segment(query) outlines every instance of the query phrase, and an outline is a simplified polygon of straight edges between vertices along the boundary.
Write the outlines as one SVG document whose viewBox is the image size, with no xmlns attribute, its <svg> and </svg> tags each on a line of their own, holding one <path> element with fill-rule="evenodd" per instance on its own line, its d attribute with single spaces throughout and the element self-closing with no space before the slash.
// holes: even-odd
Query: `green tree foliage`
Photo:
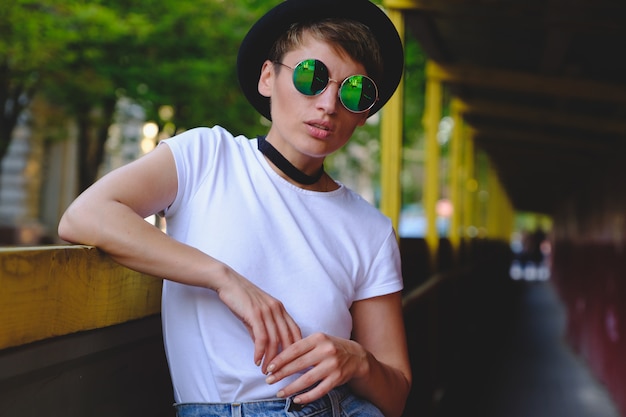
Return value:
<svg viewBox="0 0 626 417">
<path fill-rule="evenodd" d="M 0 7 L 0 102 L 5 104 L 4 118 L 0 122 L 0 158 L 6 150 L 17 118 L 28 105 L 37 91 L 77 121 L 79 141 L 80 189 L 87 187 L 95 178 L 117 100 L 124 96 L 141 103 L 150 118 L 163 124 L 158 111 L 163 105 L 173 109 L 173 116 L 166 121 L 177 129 L 219 123 L 235 132 L 253 135 L 262 129 L 259 118 L 246 102 L 238 87 L 235 68 L 238 46 L 249 27 L 261 14 L 280 0 L 259 0 L 234 1 L 218 0 L 48 0 L 41 2 L 22 0 L 5 0 Z"/>
<path fill-rule="evenodd" d="M 425 98 L 425 72 L 426 56 L 410 31 L 407 31 L 405 38 L 404 110 L 403 145 L 402 200 L 403 204 L 409 204 L 421 201 L 422 195 L 424 156 L 424 130 L 423 121 Z"/>
<path fill-rule="evenodd" d="M 253 134 L 258 133 L 259 117 L 247 103 L 239 90 L 236 74 L 236 58 L 239 45 L 249 28 L 260 15 L 279 1 L 260 0 L 252 1 L 197 0 L 193 1 L 155 1 L 146 5 L 145 1 L 125 2 L 127 12 L 135 10 L 143 12 L 150 23 L 150 31 L 139 45 L 134 58 L 140 60 L 132 65 L 132 73 L 127 74 L 124 94 L 142 103 L 149 113 L 150 118 L 160 122 L 158 111 L 161 106 L 171 106 L 174 110 L 172 121 L 177 128 L 188 128 L 203 125 L 220 124 L 236 133 Z"/>
<path fill-rule="evenodd" d="M 143 15 L 130 13 L 122 15 L 118 9 L 93 2 L 88 3 L 78 2 L 67 6 L 71 14 L 66 21 L 66 29 L 75 35 L 59 55 L 57 61 L 49 66 L 48 76 L 42 82 L 42 92 L 50 101 L 64 108 L 68 114 L 76 120 L 78 131 L 78 145 L 79 185 L 81 190 L 90 185 L 96 177 L 118 97 L 117 90 L 130 81 L 127 77 L 130 65 L 124 62 L 125 57 L 135 54 L 136 47 L 147 35 L 149 28 L 147 19 Z"/>
<path fill-rule="evenodd" d="M 3 0 L 0 4 L 0 110 L 0 160 L 6 155 L 12 132 L 22 112 L 30 103 L 41 82 L 47 75 L 49 67 L 55 64 L 56 59 L 75 35 L 67 30 L 63 21 L 71 14 L 64 2 L 51 0 L 45 2 L 38 2 L 26 0 Z"/>
<path fill-rule="evenodd" d="M 252 137 L 267 130 L 262 120 L 247 102 L 239 89 L 236 74 L 236 58 L 239 44 L 252 24 L 265 12 L 282 0 L 3 0 L 0 4 L 0 101 L 6 108 L 0 115 L 0 158 L 4 155 L 18 116 L 28 105 L 36 92 L 78 124 L 80 190 L 95 181 L 117 101 L 123 97 L 132 99 L 143 107 L 148 118 L 170 133 L 198 126 L 219 124 L 235 133 Z M 421 53 L 414 43 L 407 45 L 407 119 L 405 146 L 411 147 L 420 133 L 421 103 L 423 75 L 418 67 L 423 63 Z M 368 150 L 368 158 L 377 160 L 378 125 L 368 125 L 355 136 L 353 142 Z M 364 157 L 348 162 L 357 172 Z M 68 136 L 48 129 L 47 138 Z M 172 109 L 167 116 L 160 112 L 162 108 Z M 365 170 L 377 173 L 376 166 Z"/>
</svg>

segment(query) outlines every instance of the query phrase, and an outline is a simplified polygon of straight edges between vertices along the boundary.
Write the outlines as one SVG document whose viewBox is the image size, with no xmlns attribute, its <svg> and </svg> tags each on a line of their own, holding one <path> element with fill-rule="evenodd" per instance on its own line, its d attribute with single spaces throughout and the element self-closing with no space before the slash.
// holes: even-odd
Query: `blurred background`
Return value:
<svg viewBox="0 0 626 417">
<path fill-rule="evenodd" d="M 76 196 L 103 174 L 148 152 L 161 140 L 189 128 L 219 124 L 235 133 L 253 137 L 267 131 L 268 123 L 251 108 L 239 90 L 235 69 L 238 45 L 252 23 L 278 0 L 255 0 L 231 2 L 217 0 L 115 1 L 46 1 L 10 0 L 0 4 L 0 101 L 4 109 L 0 116 L 0 245 L 26 245 L 57 242 L 56 227 L 61 213 Z M 409 236 L 423 235 L 423 215 L 419 211 L 423 132 L 421 125 L 423 102 L 425 58 L 415 40 L 409 39 L 407 46 L 407 65 L 406 82 L 412 93 L 406 104 L 407 121 L 404 184 L 405 209 L 400 233 Z M 374 116 L 364 128 L 360 129 L 345 149 L 328 160 L 328 170 L 376 205 L 380 196 L 379 151 L 379 118 Z M 441 144 L 445 146 L 451 127 L 449 117 L 442 121 Z M 440 224 L 446 228 L 444 212 Z"/>
<path fill-rule="evenodd" d="M 406 52 L 403 86 L 383 110 L 358 129 L 346 147 L 327 160 L 326 169 L 392 218 L 399 233 L 404 281 L 404 313 L 414 375 L 413 388 L 404 416 L 613 417 L 626 410 L 626 303 L 626 236 L 625 151 L 626 115 L 625 2 L 616 0 L 379 0 L 402 33 Z M 150 415 L 171 415 L 171 390 L 160 337 L 160 281 L 132 274 L 93 248 L 61 245 L 55 230 L 61 214 L 78 194 L 104 174 L 149 152 L 164 138 L 193 127 L 220 124 L 234 133 L 254 137 L 267 131 L 269 123 L 251 108 L 239 90 L 235 69 L 238 44 L 254 21 L 280 0 L 44 0 L 2 0 L 0 4 L 0 280 L 0 416 L 39 415 L 137 416 L 152 404 Z"/>
</svg>

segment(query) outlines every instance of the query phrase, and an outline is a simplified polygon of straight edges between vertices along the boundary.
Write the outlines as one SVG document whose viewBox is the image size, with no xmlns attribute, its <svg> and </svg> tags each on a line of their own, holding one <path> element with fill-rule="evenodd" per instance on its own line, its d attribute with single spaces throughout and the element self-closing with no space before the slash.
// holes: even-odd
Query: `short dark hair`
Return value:
<svg viewBox="0 0 626 417">
<path fill-rule="evenodd" d="M 287 31 L 277 39 L 269 53 L 268 59 L 273 62 L 282 62 L 284 55 L 302 44 L 303 33 L 311 34 L 315 39 L 327 42 L 343 50 L 351 59 L 362 64 L 365 68 L 369 77 L 380 83 L 383 72 L 383 64 L 379 43 L 366 25 L 352 20 L 341 18 L 329 18 L 324 20 L 298 22 L 291 25 Z"/>
</svg>

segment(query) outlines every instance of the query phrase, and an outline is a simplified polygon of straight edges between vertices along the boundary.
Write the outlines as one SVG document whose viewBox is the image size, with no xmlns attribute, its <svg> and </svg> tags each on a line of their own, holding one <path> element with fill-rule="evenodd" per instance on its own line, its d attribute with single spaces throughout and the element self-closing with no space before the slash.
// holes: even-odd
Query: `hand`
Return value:
<svg viewBox="0 0 626 417">
<path fill-rule="evenodd" d="M 254 362 L 259 366 L 263 360 L 262 372 L 267 373 L 267 366 L 275 357 L 281 348 L 285 349 L 293 343 L 302 339 L 300 328 L 288 313 L 281 302 L 268 294 L 234 271 L 229 270 L 229 278 L 226 284 L 216 290 L 221 300 L 246 326 L 254 343 Z"/>
<path fill-rule="evenodd" d="M 319 384 L 309 391 L 301 394 L 294 398 L 295 403 L 307 403 L 320 398 L 336 387 L 346 383 L 355 377 L 366 374 L 368 365 L 367 354 L 364 348 L 354 341 L 335 337 L 320 333 L 316 333 L 291 345 L 272 360 L 268 367 L 269 375 L 266 380 L 267 383 L 272 384 L 288 376 L 310 368 L 309 370 L 293 382 L 278 392 L 277 397 L 288 397 L 309 388 L 317 383 Z"/>
</svg>

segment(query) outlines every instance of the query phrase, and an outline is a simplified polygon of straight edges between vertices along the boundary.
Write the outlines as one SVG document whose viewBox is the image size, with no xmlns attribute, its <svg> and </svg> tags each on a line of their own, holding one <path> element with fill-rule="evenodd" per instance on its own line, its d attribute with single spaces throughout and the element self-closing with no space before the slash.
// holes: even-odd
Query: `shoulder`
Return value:
<svg viewBox="0 0 626 417">
<path fill-rule="evenodd" d="M 223 142 L 240 142 L 248 139 L 242 136 L 235 136 L 230 132 L 224 128 L 218 125 L 211 127 L 199 127 L 193 128 L 178 134 L 176 136 L 163 140 L 164 143 L 182 146 L 211 146 Z"/>
<path fill-rule="evenodd" d="M 209 159 L 213 159 L 232 148 L 238 148 L 244 146 L 250 146 L 249 139 L 241 135 L 235 136 L 223 127 L 218 125 L 211 127 L 199 127 L 190 129 L 171 138 L 161 141 L 170 146 L 175 157 L 178 160 L 182 159 L 191 161 L 198 160 L 198 162 Z"/>
<path fill-rule="evenodd" d="M 364 224 L 368 224 L 370 229 L 375 225 L 383 229 L 387 229 L 392 227 L 392 223 L 390 219 L 376 208 L 373 204 L 365 199 L 359 194 L 348 187 L 342 184 L 342 204 L 347 208 L 346 215 L 356 219 Z"/>
</svg>

